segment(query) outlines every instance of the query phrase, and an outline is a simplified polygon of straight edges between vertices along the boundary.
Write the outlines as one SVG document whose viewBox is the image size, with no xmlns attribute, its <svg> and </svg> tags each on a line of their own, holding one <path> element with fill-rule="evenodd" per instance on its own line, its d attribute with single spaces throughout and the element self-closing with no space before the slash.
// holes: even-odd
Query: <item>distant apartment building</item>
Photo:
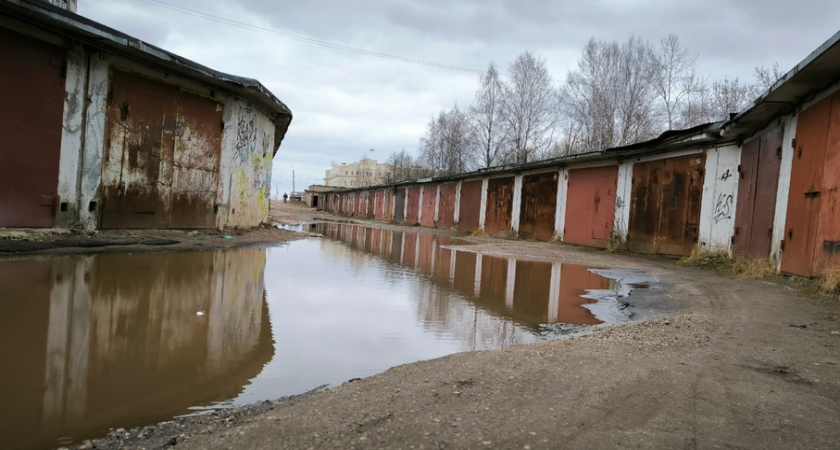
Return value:
<svg viewBox="0 0 840 450">
<path fill-rule="evenodd" d="M 387 164 L 378 162 L 374 159 L 366 157 L 357 162 L 349 164 L 344 163 L 338 164 L 333 164 L 332 168 L 325 171 L 324 185 L 330 187 L 347 187 L 347 188 L 377 185 L 391 181 L 390 172 L 390 168 Z"/>
</svg>

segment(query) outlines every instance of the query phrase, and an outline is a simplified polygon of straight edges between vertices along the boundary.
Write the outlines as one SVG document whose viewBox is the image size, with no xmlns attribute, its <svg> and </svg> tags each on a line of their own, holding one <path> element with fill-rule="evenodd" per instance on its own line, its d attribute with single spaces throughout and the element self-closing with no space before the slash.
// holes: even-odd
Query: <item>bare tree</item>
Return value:
<svg viewBox="0 0 840 450">
<path fill-rule="evenodd" d="M 755 92 L 753 86 L 740 82 L 738 77 L 730 79 L 727 75 L 723 80 L 719 80 L 712 83 L 711 89 L 712 112 L 714 120 L 728 120 L 732 114 L 736 114 L 746 109 L 753 100 Z"/>
<path fill-rule="evenodd" d="M 679 124 L 677 128 L 689 128 L 698 125 L 716 121 L 715 117 L 711 90 L 706 79 L 695 72 L 692 77 L 687 80 L 686 87 L 688 91 L 688 95 L 679 108 Z"/>
<path fill-rule="evenodd" d="M 773 85 L 785 75 L 784 73 L 780 71 L 778 62 L 774 62 L 770 67 L 766 67 L 763 65 L 755 68 L 754 75 L 755 81 L 756 97 L 765 91 L 770 89 Z"/>
<path fill-rule="evenodd" d="M 686 103 L 690 101 L 692 95 L 698 89 L 696 82 L 698 78 L 695 66 L 697 55 L 692 56 L 681 44 L 679 37 L 673 33 L 660 39 L 660 49 L 655 61 L 656 67 L 653 73 L 652 83 L 656 96 L 661 103 L 664 121 L 668 130 L 679 128 L 685 125 L 680 114 Z"/>
<path fill-rule="evenodd" d="M 515 163 L 525 163 L 544 156 L 551 148 L 558 115 L 558 106 L 557 97 L 552 84 L 552 79 L 544 60 L 528 51 L 519 55 L 508 69 L 508 82 L 506 86 L 503 113 L 503 117 L 507 128 L 512 159 Z"/>
<path fill-rule="evenodd" d="M 403 148 L 400 152 L 392 152 L 386 161 L 386 163 L 389 167 L 387 178 L 387 182 L 397 182 L 416 179 L 426 176 L 426 171 L 419 167 L 411 154 Z"/>
<path fill-rule="evenodd" d="M 658 65 L 655 54 L 650 44 L 637 37 L 632 37 L 624 43 L 602 41 L 592 38 L 585 47 L 577 70 L 571 71 L 562 90 L 564 113 L 567 119 L 580 125 L 581 129 L 577 152 L 591 151 L 630 144 L 654 137 L 660 131 L 656 124 L 653 105 L 656 94 L 652 81 Z"/>
<path fill-rule="evenodd" d="M 429 122 L 426 134 L 420 140 L 420 161 L 423 166 L 437 174 L 448 175 L 469 171 L 473 166 L 473 155 L 474 137 L 465 112 L 460 110 L 456 104 L 451 111 L 442 111 Z"/>
<path fill-rule="evenodd" d="M 488 168 L 498 164 L 503 157 L 508 138 L 505 123 L 502 116 L 505 87 L 492 61 L 487 70 L 479 79 L 479 87 L 476 93 L 474 103 L 469 109 L 469 121 L 475 141 L 475 148 L 479 162 L 482 167 Z"/>
</svg>

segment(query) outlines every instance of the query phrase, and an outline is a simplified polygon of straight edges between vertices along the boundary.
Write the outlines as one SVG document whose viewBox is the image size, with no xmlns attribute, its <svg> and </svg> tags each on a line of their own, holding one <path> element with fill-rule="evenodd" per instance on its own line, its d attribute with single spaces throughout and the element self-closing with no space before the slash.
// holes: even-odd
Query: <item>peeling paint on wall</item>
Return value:
<svg viewBox="0 0 840 450">
<path fill-rule="evenodd" d="M 256 226 L 268 220 L 274 135 L 274 123 L 266 116 L 241 100 L 229 99 L 225 104 L 225 124 L 222 148 L 222 184 L 219 195 L 219 202 L 225 210 L 225 214 L 219 214 L 217 218 L 217 228 Z"/>
</svg>

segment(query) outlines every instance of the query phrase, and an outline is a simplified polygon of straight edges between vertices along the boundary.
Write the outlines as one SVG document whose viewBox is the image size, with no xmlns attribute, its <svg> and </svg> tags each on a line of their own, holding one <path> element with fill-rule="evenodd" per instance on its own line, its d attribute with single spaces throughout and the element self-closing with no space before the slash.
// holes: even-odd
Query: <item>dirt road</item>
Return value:
<svg viewBox="0 0 840 450">
<path fill-rule="evenodd" d="M 137 431 L 114 433 L 111 438 L 93 442 L 99 448 L 151 448 L 174 445 L 177 449 L 359 448 L 480 448 L 515 449 L 569 448 L 840 448 L 840 302 L 802 298 L 787 282 L 734 281 L 704 270 L 680 267 L 665 259 L 611 254 L 569 246 L 483 238 L 475 239 L 477 251 L 581 262 L 605 266 L 641 268 L 669 285 L 667 292 L 680 311 L 645 321 L 605 329 L 581 338 L 523 346 L 497 351 L 465 353 L 393 368 L 386 372 L 301 399 L 173 422 L 143 431 L 143 439 L 136 439 Z"/>
</svg>

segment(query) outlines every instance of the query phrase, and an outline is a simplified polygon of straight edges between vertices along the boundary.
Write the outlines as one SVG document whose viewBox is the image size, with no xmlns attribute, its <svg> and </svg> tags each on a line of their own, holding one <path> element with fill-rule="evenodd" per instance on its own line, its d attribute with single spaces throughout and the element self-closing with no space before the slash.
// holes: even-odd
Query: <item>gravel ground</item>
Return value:
<svg viewBox="0 0 840 450">
<path fill-rule="evenodd" d="M 743 281 L 724 278 L 710 271 L 676 266 L 670 259 L 614 254 L 572 246 L 488 238 L 470 238 L 474 251 L 550 260 L 569 261 L 606 267 L 639 269 L 668 286 L 660 296 L 664 312 L 639 321 L 599 329 L 588 335 L 494 351 L 462 353 L 393 368 L 378 375 L 307 395 L 180 419 L 134 430 L 117 430 L 105 438 L 85 443 L 75 448 L 142 449 L 338 448 L 342 449 L 387 448 L 419 449 L 462 448 L 536 449 L 545 448 L 838 448 L 840 425 L 840 303 L 803 297 L 790 281 Z M 322 215 L 303 208 L 283 211 L 282 221 L 301 223 Z"/>
</svg>

